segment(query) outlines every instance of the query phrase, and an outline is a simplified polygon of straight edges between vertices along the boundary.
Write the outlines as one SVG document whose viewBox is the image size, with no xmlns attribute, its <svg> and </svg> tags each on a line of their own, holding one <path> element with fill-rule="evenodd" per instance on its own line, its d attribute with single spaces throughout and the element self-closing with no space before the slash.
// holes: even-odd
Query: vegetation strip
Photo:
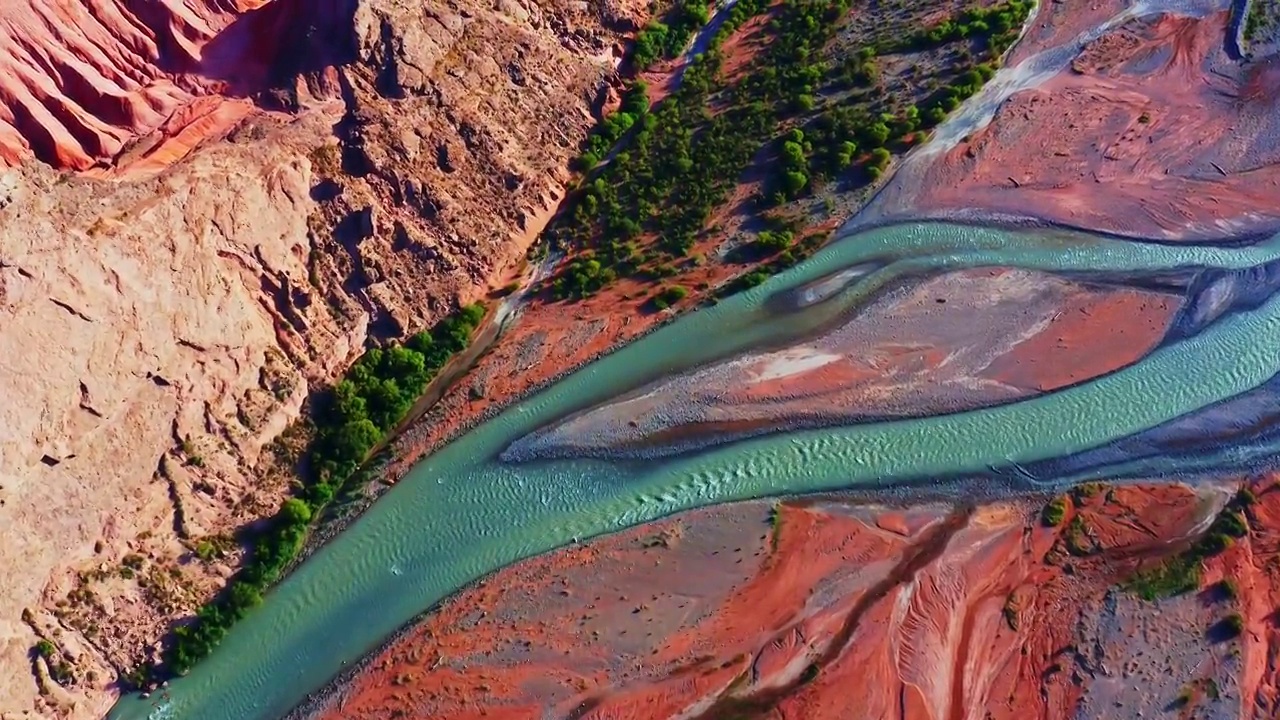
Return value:
<svg viewBox="0 0 1280 720">
<path fill-rule="evenodd" d="M 874 182 L 888 166 L 894 151 L 906 149 L 989 81 L 1034 6 L 1026 0 L 1013 0 L 985 8 L 974 8 L 905 37 L 875 41 L 839 63 L 824 56 L 823 49 L 833 39 L 850 8 L 850 0 L 789 0 L 775 9 L 762 0 L 738 0 L 704 52 L 686 67 L 679 89 L 650 111 L 643 82 L 631 86 L 619 111 L 603 120 L 584 146 L 578 167 L 590 174 L 547 234 L 549 244 L 573 256 L 549 282 L 552 297 L 568 301 L 590 297 L 624 275 L 657 282 L 680 273 L 669 261 L 684 259 L 755 157 L 774 144 L 778 151 L 768 189 L 756 201 L 764 211 L 801 198 L 821 184 L 859 169 L 862 182 Z M 879 81 L 876 58 L 887 53 L 912 53 L 957 43 L 955 73 L 947 85 L 937 85 L 920 106 L 898 107 Z M 777 255 L 776 260 L 730 284 L 721 294 L 747 288 L 798 261 L 821 243 L 796 243 L 798 224 L 772 212 L 764 213 L 768 230 L 734 261 L 757 262 Z M 737 81 L 723 77 L 721 47 L 748 19 L 768 13 L 774 16 L 767 29 L 772 41 Z M 671 288 L 665 287 L 650 300 L 652 310 L 671 304 Z M 858 101 L 844 103 L 841 94 Z M 619 148 L 606 163 L 606 153 Z"/>
<path fill-rule="evenodd" d="M 1258 40 L 1260 33 L 1274 31 L 1277 22 L 1280 18 L 1280 0 L 1252 0 L 1248 3 L 1249 7 L 1244 26 L 1244 38 L 1246 42 L 1251 44 Z"/>
<path fill-rule="evenodd" d="M 705 0 L 678 0 L 665 16 L 663 21 L 652 21 L 638 33 L 634 43 L 632 62 L 637 69 L 646 69 L 662 58 L 671 59 L 677 57 L 689 44 L 698 29 L 706 25 L 711 17 Z"/>
<path fill-rule="evenodd" d="M 323 510 L 358 471 L 371 449 L 395 428 L 430 381 L 455 354 L 465 349 L 486 313 L 483 305 L 475 304 L 466 307 L 399 346 L 368 350 L 348 371 L 345 378 L 317 397 L 311 418 L 316 428 L 305 465 L 307 482 L 296 485 L 295 496 L 285 501 L 253 542 L 252 555 L 221 594 L 198 611 L 191 623 L 175 629 L 165 651 L 165 671 L 182 675 L 217 646 L 232 625 L 262 601 L 262 593 L 277 580 L 299 552 L 307 534 Z M 124 679 L 140 687 L 160 677 L 161 668 L 144 664 Z"/>
</svg>

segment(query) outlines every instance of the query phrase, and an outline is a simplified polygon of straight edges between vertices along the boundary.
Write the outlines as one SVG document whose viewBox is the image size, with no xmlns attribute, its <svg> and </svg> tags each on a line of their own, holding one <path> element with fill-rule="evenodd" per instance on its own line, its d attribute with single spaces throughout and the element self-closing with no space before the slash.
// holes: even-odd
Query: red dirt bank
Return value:
<svg viewBox="0 0 1280 720">
<path fill-rule="evenodd" d="M 1165 14 L 1128 22 L 1092 41 L 1063 72 L 1038 87 L 1014 94 L 1000 107 L 991 123 L 951 149 L 923 174 L 917 187 L 930 189 L 902 205 L 923 212 L 975 208 L 1021 215 L 1031 211 L 1037 217 L 1080 227 L 1147 237 L 1177 239 L 1272 231 L 1280 226 L 1280 213 L 1273 200 L 1280 195 L 1280 78 L 1272 62 L 1241 65 L 1227 56 L 1223 45 L 1230 13 L 1223 11 L 1201 19 Z M 1077 12 L 1064 4 L 1047 4 L 1010 60 L 1011 67 L 1040 50 L 1074 37 L 1080 29 L 1119 10 L 1119 3 L 1103 3 L 1104 13 Z"/>
<path fill-rule="evenodd" d="M 1213 590 L 1149 604 L 1113 587 L 1142 563 L 1169 553 L 1217 504 L 1181 485 L 1118 487 L 1077 495 L 1077 506 L 1058 529 L 1042 528 L 1033 504 L 998 504 L 974 510 L 935 504 L 897 510 L 834 499 L 783 502 L 771 530 L 767 503 L 756 502 L 699 510 L 530 560 L 504 570 L 461 595 L 384 651 L 317 718 L 384 718 L 791 718 L 844 720 L 855 702 L 865 718 L 1056 718 L 1160 713 L 1184 692 L 1214 684 L 1216 697 L 1199 692 L 1187 702 L 1187 718 L 1209 709 L 1245 718 L 1273 718 L 1277 670 L 1268 659 L 1280 651 L 1273 611 L 1280 594 L 1280 569 L 1262 560 L 1280 550 L 1280 494 L 1269 477 L 1256 483 L 1250 536 L 1209 562 L 1203 584 L 1229 576 L 1239 585 L 1239 601 L 1222 597 Z M 1233 609 L 1246 617 L 1247 629 L 1238 639 L 1216 640 L 1205 632 Z"/>
</svg>

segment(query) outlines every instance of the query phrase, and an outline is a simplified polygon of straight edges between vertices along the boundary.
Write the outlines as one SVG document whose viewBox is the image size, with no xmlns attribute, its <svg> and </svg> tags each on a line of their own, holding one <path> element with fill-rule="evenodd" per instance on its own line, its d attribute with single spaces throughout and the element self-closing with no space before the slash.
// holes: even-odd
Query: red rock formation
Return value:
<svg viewBox="0 0 1280 720">
<path fill-rule="evenodd" d="M 164 630 L 214 594 L 241 555 L 190 563 L 193 542 L 234 536 L 234 529 L 276 511 L 288 483 L 267 444 L 299 416 L 307 392 L 339 373 L 369 339 L 417 331 L 488 289 L 492 277 L 519 261 L 563 194 L 570 159 L 594 121 L 590 109 L 615 70 L 610 49 L 647 17 L 644 3 L 513 0 L 425 4 L 418 0 L 10 0 L 0 3 L 0 327 L 12 346 L 0 365 L 0 494 L 0 668 L 22 670 L 0 674 L 0 717 L 100 718 L 116 692 L 114 678 L 151 654 Z M 54 682 L 28 654 L 39 638 L 50 638 L 74 667 Z M 145 558 L 147 571 L 125 578 L 110 571 L 126 554 Z M 166 592 L 151 593 L 151 571 L 164 572 Z"/>
<path fill-rule="evenodd" d="M 175 159 L 203 140 L 221 135 L 243 117 L 249 106 L 242 98 L 263 90 L 271 80 L 289 76 L 276 70 L 318 70 L 323 63 L 338 59 L 335 52 L 316 53 L 296 41 L 314 37 L 314 29 L 351 12 L 347 0 L 304 2 L 300 0 L 95 0 L 17 0 L 0 8 L 0 166 L 14 165 L 31 156 L 60 168 L 80 170 L 106 165 L 149 134 L 151 164 Z M 288 67 L 288 58 L 304 58 L 312 67 Z M 171 138 L 176 147 L 153 152 Z M 340 48 L 342 43 L 319 43 L 319 47 Z"/>
</svg>

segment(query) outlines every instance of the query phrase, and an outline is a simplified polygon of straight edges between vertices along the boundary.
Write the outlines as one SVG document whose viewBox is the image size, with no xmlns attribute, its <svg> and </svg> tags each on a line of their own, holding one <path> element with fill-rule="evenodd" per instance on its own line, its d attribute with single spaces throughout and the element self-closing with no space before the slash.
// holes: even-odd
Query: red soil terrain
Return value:
<svg viewBox="0 0 1280 720">
<path fill-rule="evenodd" d="M 1220 508 L 1228 492 L 1177 485 L 1090 487 L 1076 493 L 1057 528 L 1042 527 L 1037 506 L 1028 501 L 971 508 L 935 502 L 900 510 L 833 497 L 817 500 L 745 503 L 695 511 L 510 566 L 447 602 L 437 613 L 380 653 L 315 716 L 326 718 L 694 718 L 898 718 L 1155 717 L 1173 707 L 1180 717 L 1274 718 L 1280 633 L 1273 613 L 1280 598 L 1280 567 L 1269 561 L 1280 545 L 1280 489 L 1270 477 L 1252 482 L 1258 501 L 1247 510 L 1251 534 L 1206 563 L 1199 591 L 1151 603 L 1117 587 L 1138 570 L 1178 551 Z M 1237 638 L 1221 631 L 1221 619 L 1240 612 L 1246 627 Z"/>
<path fill-rule="evenodd" d="M 1280 224 L 1280 210 L 1273 201 L 1280 196 L 1280 73 L 1273 62 L 1241 63 L 1229 58 L 1225 48 L 1229 13 L 1224 10 L 1201 19 L 1165 14 L 1125 22 L 1089 43 L 1062 72 L 1037 87 L 1015 93 L 999 107 L 992 122 L 940 156 L 921 177 L 918 187 L 930 190 L 911 200 L 916 210 L 947 212 L 975 208 L 1036 217 L 1086 228 L 1154 238 L 1189 239 L 1275 230 Z M 1047 4 L 1008 63 L 1014 67 L 1041 50 L 1065 43 L 1120 9 L 1118 3 L 1100 3 L 1090 12 L 1065 4 Z"/>
<path fill-rule="evenodd" d="M 76 2 L 13 0 L 0 8 L 0 168 L 35 158 L 59 168 L 77 170 L 112 167 L 115 172 L 161 168 L 181 158 L 205 140 L 221 137 L 254 109 L 249 96 L 265 89 L 275 74 L 319 69 L 335 51 L 312 53 L 299 46 L 303 33 L 339 16 L 349 3 L 344 0 L 151 0 L 83 0 Z M 291 56 L 318 62 L 315 68 L 290 67 Z"/>
<path fill-rule="evenodd" d="M 691 432 L 704 433 L 886 417 L 919 416 L 960 411 L 1029 397 L 1109 373 L 1137 361 L 1157 345 L 1182 303 L 1181 296 L 1118 286 L 1094 286 L 1028 270 L 984 267 L 913 279 L 866 305 L 840 327 L 797 343 L 740 356 L 655 382 L 626 396 L 570 418 L 516 445 L 521 447 L 600 450 L 623 445 L 687 440 Z"/>
</svg>

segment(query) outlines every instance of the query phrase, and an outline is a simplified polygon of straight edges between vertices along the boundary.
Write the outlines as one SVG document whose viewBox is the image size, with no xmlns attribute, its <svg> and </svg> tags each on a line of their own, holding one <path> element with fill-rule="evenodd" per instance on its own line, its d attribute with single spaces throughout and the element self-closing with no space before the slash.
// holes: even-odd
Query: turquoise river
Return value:
<svg viewBox="0 0 1280 720">
<path fill-rule="evenodd" d="M 507 564 L 579 539 L 618 530 L 687 508 L 747 498 L 980 475 L 991 468 L 1063 457 L 1109 443 L 1258 387 L 1280 372 L 1280 297 L 1222 316 L 1196 335 L 1163 346 L 1134 366 L 1052 394 L 994 408 L 929 418 L 780 433 L 653 462 L 568 460 L 505 464 L 496 457 L 512 441 L 571 412 L 612 398 L 656 377 L 812 331 L 840 317 L 894 277 L 941 268 L 1005 265 L 1073 272 L 1149 272 L 1190 267 L 1249 268 L 1280 258 L 1280 238 L 1247 247 L 1221 248 L 1128 242 L 1055 231 L 1007 231 L 934 224 L 889 226 L 842 239 L 768 283 L 672 323 L 505 410 L 426 459 L 345 532 L 320 550 L 267 596 L 265 603 L 233 629 L 215 653 L 155 698 L 126 697 L 110 712 L 113 720 L 275 720 L 414 617 L 466 584 Z M 782 311 L 768 298 L 870 258 L 886 264 L 823 302 Z"/>
</svg>

